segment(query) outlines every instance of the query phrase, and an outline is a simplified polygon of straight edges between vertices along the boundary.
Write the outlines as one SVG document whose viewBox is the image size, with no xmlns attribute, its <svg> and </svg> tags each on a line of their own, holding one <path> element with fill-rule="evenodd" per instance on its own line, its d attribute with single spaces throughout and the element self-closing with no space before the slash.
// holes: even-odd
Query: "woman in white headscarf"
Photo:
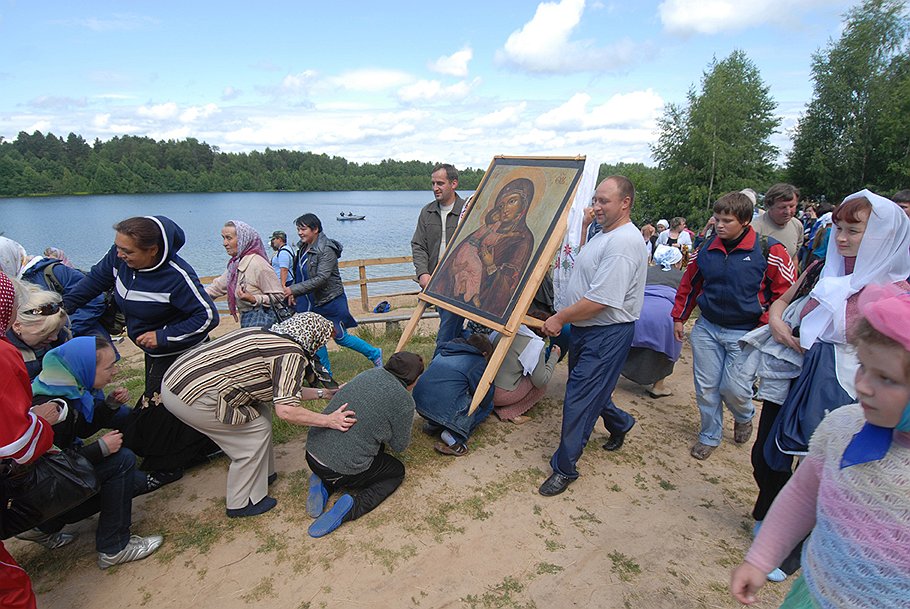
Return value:
<svg viewBox="0 0 910 609">
<path fill-rule="evenodd" d="M 27 258 L 26 252 L 23 246 L 17 242 L 6 237 L 0 235 L 0 270 L 9 277 L 14 278 L 18 278 L 25 263 Z"/>
<path fill-rule="evenodd" d="M 683 255 L 679 248 L 658 244 L 654 253 L 655 266 L 648 266 L 643 307 L 639 318 L 635 323 L 632 346 L 622 371 L 623 376 L 641 385 L 651 385 L 648 393 L 653 399 L 668 396 L 673 393 L 665 386 L 664 381 L 672 372 L 681 352 L 682 343 L 676 340 L 673 329 L 673 320 L 670 315 L 683 274 L 681 267 Z"/>
<path fill-rule="evenodd" d="M 857 317 L 859 295 L 866 286 L 876 284 L 894 284 L 905 290 L 910 288 L 906 280 L 910 272 L 910 220 L 893 202 L 865 189 L 847 197 L 833 212 L 834 225 L 825 258 L 808 267 L 798 282 L 770 306 L 769 325 L 774 340 L 804 355 L 802 369 L 782 404 L 764 400 L 758 434 L 752 453 L 753 474 L 759 487 L 759 494 L 752 515 L 760 523 L 778 492 L 791 476 L 792 456 L 806 454 L 809 439 L 826 412 L 857 401 L 854 380 L 859 365 L 853 347 L 847 344 L 847 333 Z M 776 575 L 781 578 L 798 568 L 798 555 L 791 555 Z M 794 320 L 789 325 L 784 318 Z"/>
</svg>

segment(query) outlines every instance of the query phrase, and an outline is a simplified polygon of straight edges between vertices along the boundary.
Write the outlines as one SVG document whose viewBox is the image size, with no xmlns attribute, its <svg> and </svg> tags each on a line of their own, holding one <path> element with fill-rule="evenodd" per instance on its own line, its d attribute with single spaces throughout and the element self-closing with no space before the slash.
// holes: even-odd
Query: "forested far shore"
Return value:
<svg viewBox="0 0 910 609">
<path fill-rule="evenodd" d="M 14 141 L 6 141 L 0 135 L 0 197 L 48 195 L 220 192 L 402 190 L 428 190 L 433 162 L 384 160 L 378 163 L 354 163 L 342 157 L 283 149 L 234 153 L 221 152 L 217 147 L 194 139 L 157 141 L 152 138 L 126 135 L 89 144 L 82 136 L 72 133 L 65 138 L 36 131 L 31 134 L 20 132 Z M 476 189 L 486 169 L 460 168 L 460 188 L 470 190 Z"/>
</svg>

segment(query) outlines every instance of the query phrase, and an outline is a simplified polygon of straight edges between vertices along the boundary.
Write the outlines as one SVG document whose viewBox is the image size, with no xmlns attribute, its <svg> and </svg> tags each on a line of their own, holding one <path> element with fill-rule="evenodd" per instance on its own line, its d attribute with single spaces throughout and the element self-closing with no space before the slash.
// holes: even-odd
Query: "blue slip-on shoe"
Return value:
<svg viewBox="0 0 910 609">
<path fill-rule="evenodd" d="M 262 514 L 274 508 L 277 504 L 277 500 L 269 496 L 266 496 L 261 500 L 253 505 L 251 499 L 246 506 L 242 508 L 230 508 L 226 509 L 226 515 L 231 518 L 237 518 L 254 516 Z"/>
<path fill-rule="evenodd" d="M 306 510 L 308 515 L 313 518 L 319 517 L 323 512 L 329 496 L 328 492 L 320 477 L 313 473 L 309 479 L 309 488 L 306 506 Z"/>
<path fill-rule="evenodd" d="M 326 535 L 337 529 L 344 521 L 345 517 L 349 514 L 353 507 L 354 503 L 353 498 L 347 494 L 342 494 L 331 508 L 310 525 L 308 532 L 311 537 L 318 538 Z"/>
</svg>

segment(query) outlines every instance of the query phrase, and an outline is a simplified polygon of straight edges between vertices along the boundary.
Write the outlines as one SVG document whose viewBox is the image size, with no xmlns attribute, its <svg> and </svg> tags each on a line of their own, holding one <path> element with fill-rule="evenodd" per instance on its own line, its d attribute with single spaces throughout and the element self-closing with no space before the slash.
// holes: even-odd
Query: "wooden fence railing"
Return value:
<svg viewBox="0 0 910 609">
<path fill-rule="evenodd" d="M 358 279 L 354 280 L 343 281 L 343 285 L 359 285 L 361 306 L 362 312 L 372 312 L 369 301 L 369 284 L 396 281 L 413 281 L 414 275 L 379 277 L 367 277 L 367 267 L 397 264 L 412 263 L 412 256 L 400 256 L 398 257 L 387 257 L 368 259 L 345 260 L 339 261 L 339 268 L 358 268 Z M 390 294 L 383 294 L 383 296 L 395 296 L 414 295 L 421 292 L 415 283 L 414 289 Z"/>
<path fill-rule="evenodd" d="M 413 281 L 413 274 L 407 275 L 380 277 L 368 277 L 367 272 L 367 267 L 374 267 L 386 265 L 412 263 L 412 256 L 399 256 L 368 259 L 342 260 L 338 263 L 340 268 L 358 268 L 358 279 L 342 281 L 345 286 L 359 285 L 361 308 L 362 312 L 371 312 L 369 289 L 369 284 L 374 284 L 397 281 Z M 382 297 L 415 295 L 421 292 L 415 282 L 414 289 L 390 294 L 383 294 Z M 208 276 L 199 278 L 203 285 L 209 285 L 217 276 Z"/>
</svg>

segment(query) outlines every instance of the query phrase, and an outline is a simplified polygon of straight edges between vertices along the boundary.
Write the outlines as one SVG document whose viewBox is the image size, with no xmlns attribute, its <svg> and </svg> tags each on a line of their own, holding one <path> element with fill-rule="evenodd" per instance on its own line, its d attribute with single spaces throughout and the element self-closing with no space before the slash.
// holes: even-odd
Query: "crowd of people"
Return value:
<svg viewBox="0 0 910 609">
<path fill-rule="evenodd" d="M 632 222 L 636 188 L 625 176 L 609 176 L 598 185 L 583 217 L 582 244 L 558 311 L 546 278 L 489 387 L 481 378 L 503 337 L 442 306 L 433 360 L 403 350 L 389 357 L 357 335 L 337 265 L 343 245 L 325 234 L 319 217 L 306 212 L 295 220 L 299 241 L 294 249 L 282 230 L 271 233 L 269 254 L 258 231 L 241 220 L 226 221 L 220 233 L 228 260 L 225 271 L 206 287 L 178 253 L 185 239 L 182 229 L 165 216 L 133 217 L 114 224 L 114 244 L 87 273 L 74 268 L 58 247 L 33 256 L 14 240 L 0 236 L 0 408 L 4 412 L 0 457 L 12 468 L 38 463 L 54 450 L 74 451 L 92 464 L 99 490 L 93 497 L 15 536 L 54 549 L 74 541 L 65 526 L 99 513 L 95 543 L 99 568 L 143 559 L 164 543 L 162 536 L 131 534 L 132 499 L 180 479 L 185 470 L 222 453 L 229 459 L 224 507 L 228 518 L 257 517 L 277 506 L 268 489 L 277 478 L 271 439 L 273 416 L 309 428 L 304 457 L 311 471 L 306 504 L 312 538 L 320 538 L 379 507 L 403 482 L 406 468 L 397 456 L 410 444 L 415 412 L 441 456 L 468 456 L 471 433 L 491 415 L 520 425 L 545 394 L 559 360 L 569 358 L 561 426 L 540 495 L 557 496 L 580 478 L 577 466 L 599 418 L 609 434 L 602 448 L 620 451 L 637 421 L 612 400 L 620 374 L 644 386 L 654 399 L 672 394 L 665 383 L 680 356 L 690 316 L 700 311 L 689 331 L 700 430 L 690 449 L 691 458 L 705 460 L 722 445 L 724 408 L 731 411 L 734 443 L 749 443 L 756 487 L 754 543 L 730 580 L 734 597 L 749 605 L 765 581 L 782 581 L 802 569 L 783 607 L 901 607 L 910 599 L 910 340 L 910 190 L 888 198 L 861 189 L 836 206 L 800 204 L 800 193 L 793 185 L 777 184 L 765 191 L 763 212 L 756 214 L 757 194 L 750 189 L 724 194 L 714 203 L 711 221 L 696 235 L 681 216 L 638 227 Z M 533 197 L 523 184 L 508 184 L 496 198 L 483 226 L 455 254 L 467 273 L 478 262 L 478 280 L 489 276 L 499 301 L 516 288 L 521 265 L 486 251 L 499 235 L 514 235 Z M 441 164 L 431 174 L 434 199 L 420 210 L 411 244 L 417 283 L 425 289 L 466 211 L 454 166 Z M 134 402 L 123 387 L 111 387 L 119 355 L 110 335 L 119 333 L 118 314 L 128 337 L 144 354 L 144 388 Z M 0 606 L 35 607 L 28 577 L 0 543 Z M 326 343 L 331 340 L 366 357 L 371 367 L 340 386 L 333 378 Z M 492 303 L 481 280 L 467 299 L 465 276 L 450 287 L 476 306 Z M 214 338 L 220 296 L 240 328 Z M 321 413 L 301 406 L 311 400 L 328 400 Z M 755 435 L 755 401 L 762 403 Z"/>
</svg>

